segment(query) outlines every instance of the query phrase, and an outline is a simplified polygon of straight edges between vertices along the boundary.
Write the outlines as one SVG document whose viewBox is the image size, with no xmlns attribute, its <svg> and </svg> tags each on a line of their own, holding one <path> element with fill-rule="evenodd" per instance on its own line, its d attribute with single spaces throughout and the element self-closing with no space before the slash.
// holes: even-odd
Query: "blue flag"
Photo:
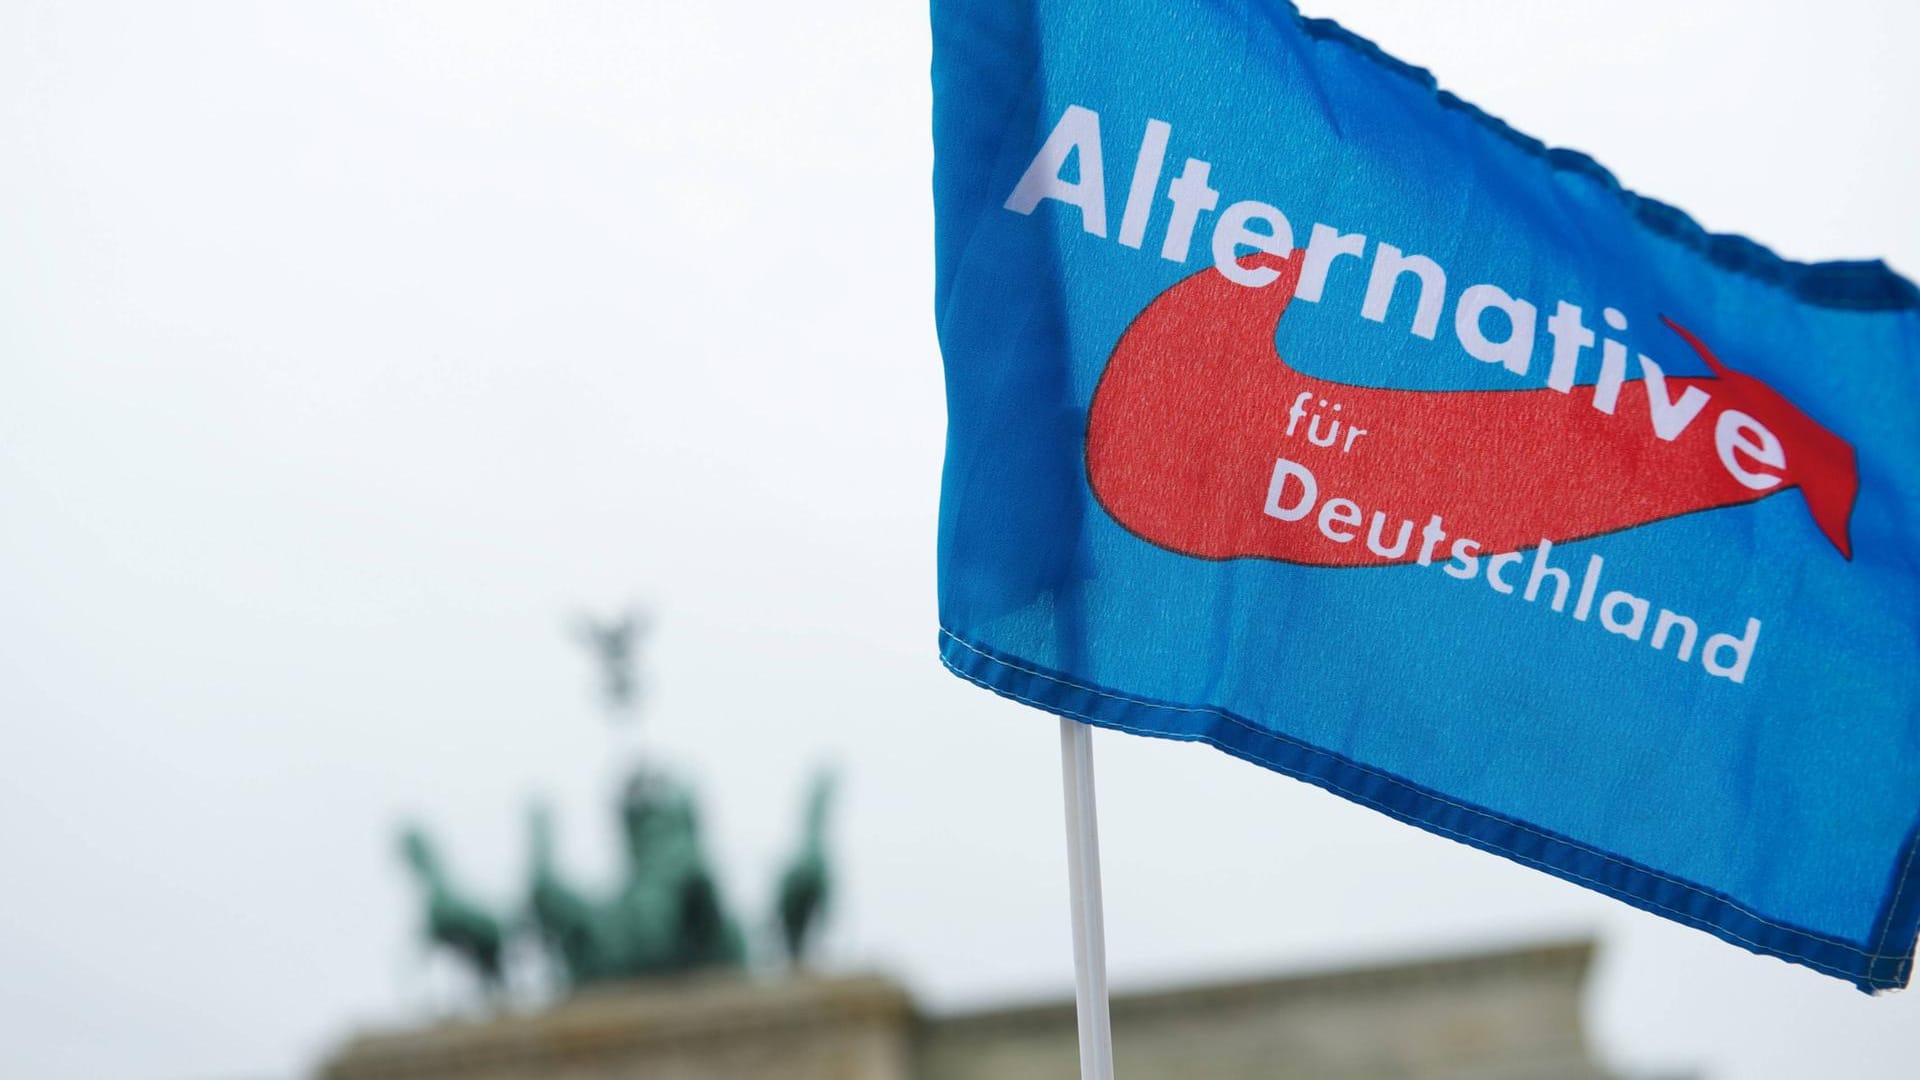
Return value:
<svg viewBox="0 0 1920 1080">
<path fill-rule="evenodd" d="M 1915 844 L 1920 802 L 1920 291 L 1879 262 L 1795 264 L 1744 238 L 1706 233 L 1681 211 L 1624 189 L 1595 161 L 1517 133 L 1361 39 L 1276 0 L 934 0 L 936 310 L 950 405 L 940 527 L 940 653 L 953 672 L 1002 695 L 1104 727 L 1209 744 L 1444 836 L 1497 853 L 1742 945 L 1876 990 L 1907 984 L 1920 916 Z"/>
</svg>

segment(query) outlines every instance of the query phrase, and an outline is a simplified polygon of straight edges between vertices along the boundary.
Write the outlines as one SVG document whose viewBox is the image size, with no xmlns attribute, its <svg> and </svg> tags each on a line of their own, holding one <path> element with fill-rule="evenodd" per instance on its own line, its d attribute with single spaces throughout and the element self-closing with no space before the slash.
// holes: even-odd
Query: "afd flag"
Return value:
<svg viewBox="0 0 1920 1080">
<path fill-rule="evenodd" d="M 1740 236 L 1709 235 L 1680 210 L 1626 190 L 1594 160 L 1517 133 L 1356 36 L 1274 0 L 933 0 L 937 313 L 950 408 L 939 537 L 940 653 L 954 673 L 1010 698 L 1107 728 L 1210 745 L 1452 839 L 1497 853 L 1746 947 L 1876 990 L 1908 983 L 1920 913 L 1920 291 L 1880 262 L 1795 264 Z"/>
</svg>

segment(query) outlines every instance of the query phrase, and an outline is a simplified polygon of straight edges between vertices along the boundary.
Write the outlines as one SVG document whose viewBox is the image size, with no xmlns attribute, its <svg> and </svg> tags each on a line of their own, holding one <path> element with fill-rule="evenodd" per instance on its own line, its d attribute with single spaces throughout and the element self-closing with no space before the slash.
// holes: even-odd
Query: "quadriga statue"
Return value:
<svg viewBox="0 0 1920 1080">
<path fill-rule="evenodd" d="M 530 815 L 531 876 L 524 908 L 518 917 L 503 919 L 457 890 L 428 835 L 417 826 L 403 831 L 403 853 L 423 892 L 427 939 L 459 956 L 492 995 L 502 989 L 505 958 L 515 935 L 533 937 L 547 955 L 553 978 L 565 987 L 702 969 L 742 967 L 750 959 L 741 928 L 726 903 L 702 843 L 697 800 L 689 788 L 661 771 L 643 767 L 632 772 L 618 799 L 624 871 L 609 891 L 593 895 L 570 884 L 556 866 L 551 816 L 537 805 Z M 803 812 L 800 842 L 784 871 L 764 923 L 768 938 L 777 938 L 789 964 L 799 965 L 829 903 L 832 874 L 824 840 L 834 781 L 828 772 L 814 777 Z M 651 621 L 643 611 L 630 608 L 609 619 L 581 618 L 573 632 L 601 672 L 601 694 L 610 720 L 630 729 L 639 690 L 637 648 Z"/>
<path fill-rule="evenodd" d="M 702 843 L 696 799 L 687 787 L 661 772 L 644 768 L 631 775 L 618 800 L 624 871 L 609 891 L 595 897 L 569 883 L 555 864 L 551 816 L 540 806 L 530 814 L 531 876 L 523 915 L 502 921 L 454 889 L 421 829 L 408 829 L 406 849 L 427 901 L 427 936 L 458 955 L 490 991 L 499 986 L 502 937 L 516 932 L 538 939 L 558 981 L 567 987 L 704 969 L 740 968 L 749 956 L 739 923 L 725 901 Z M 823 835 L 834 781 L 824 771 L 812 781 L 799 844 L 783 873 L 765 924 L 776 931 L 788 963 L 799 964 L 826 908 L 832 878 Z"/>
</svg>

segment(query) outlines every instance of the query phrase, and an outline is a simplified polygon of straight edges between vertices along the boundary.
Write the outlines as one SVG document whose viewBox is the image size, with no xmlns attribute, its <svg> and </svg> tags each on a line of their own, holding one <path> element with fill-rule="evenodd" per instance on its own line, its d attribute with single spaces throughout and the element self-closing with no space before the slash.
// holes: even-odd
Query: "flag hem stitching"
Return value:
<svg viewBox="0 0 1920 1080">
<path fill-rule="evenodd" d="M 1870 991 L 1902 988 L 1907 984 L 1914 952 L 1882 952 L 1897 922 L 1920 923 L 1920 911 L 1901 912 L 1900 901 L 1920 847 L 1912 844 L 1872 953 L 1834 938 L 1763 917 L 1723 895 L 1606 853 L 1579 842 L 1446 797 L 1398 777 L 1253 723 L 1224 710 L 1153 701 L 1079 683 L 999 657 L 941 626 L 941 662 L 957 676 L 1003 696 L 1060 715 L 1130 733 L 1204 743 L 1257 764 L 1306 781 L 1408 823 L 1515 860 L 1713 934 L 1752 951 L 1795 961 Z M 1026 693 L 991 678 L 994 673 L 1016 673 L 1054 688 L 1094 695 L 1126 709 L 1205 716 L 1224 721 L 1257 740 L 1277 744 L 1299 761 L 1282 760 L 1213 729 L 1142 724 L 1114 714 L 1116 706 L 1093 701 L 1084 710 Z M 1558 845 L 1577 855 L 1599 861 L 1609 878 L 1592 876 L 1544 851 L 1529 855 L 1494 834 L 1501 829 L 1533 837 L 1537 846 Z M 1356 774 L 1361 782 L 1386 784 L 1402 798 L 1391 801 L 1350 787 L 1343 774 Z M 1693 911 L 1674 907 L 1652 894 L 1666 888 L 1683 890 Z M 1759 925 L 1749 937 L 1725 922 L 1727 913 Z M 955 657 L 947 641 L 978 658 Z M 1440 819 L 1450 816 L 1463 816 L 1459 829 Z M 1877 974 L 1886 961 L 1895 961 L 1891 974 Z M 1633 877 L 1649 879 L 1636 888 Z"/>
</svg>

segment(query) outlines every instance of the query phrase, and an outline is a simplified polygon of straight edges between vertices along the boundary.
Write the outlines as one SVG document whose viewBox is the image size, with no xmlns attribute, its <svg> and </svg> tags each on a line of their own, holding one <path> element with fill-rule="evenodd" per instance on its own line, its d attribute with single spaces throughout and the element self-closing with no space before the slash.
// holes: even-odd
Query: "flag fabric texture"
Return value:
<svg viewBox="0 0 1920 1080">
<path fill-rule="evenodd" d="M 1275 0 L 935 0 L 932 6 L 938 323 L 950 412 L 939 531 L 940 654 L 954 673 L 1012 699 L 1108 728 L 1208 744 L 1406 821 L 1872 991 L 1907 984 L 1920 916 L 1920 547 L 1920 291 L 1880 262 L 1797 264 L 1625 188 L 1592 159 L 1521 135 L 1360 38 Z"/>
</svg>

